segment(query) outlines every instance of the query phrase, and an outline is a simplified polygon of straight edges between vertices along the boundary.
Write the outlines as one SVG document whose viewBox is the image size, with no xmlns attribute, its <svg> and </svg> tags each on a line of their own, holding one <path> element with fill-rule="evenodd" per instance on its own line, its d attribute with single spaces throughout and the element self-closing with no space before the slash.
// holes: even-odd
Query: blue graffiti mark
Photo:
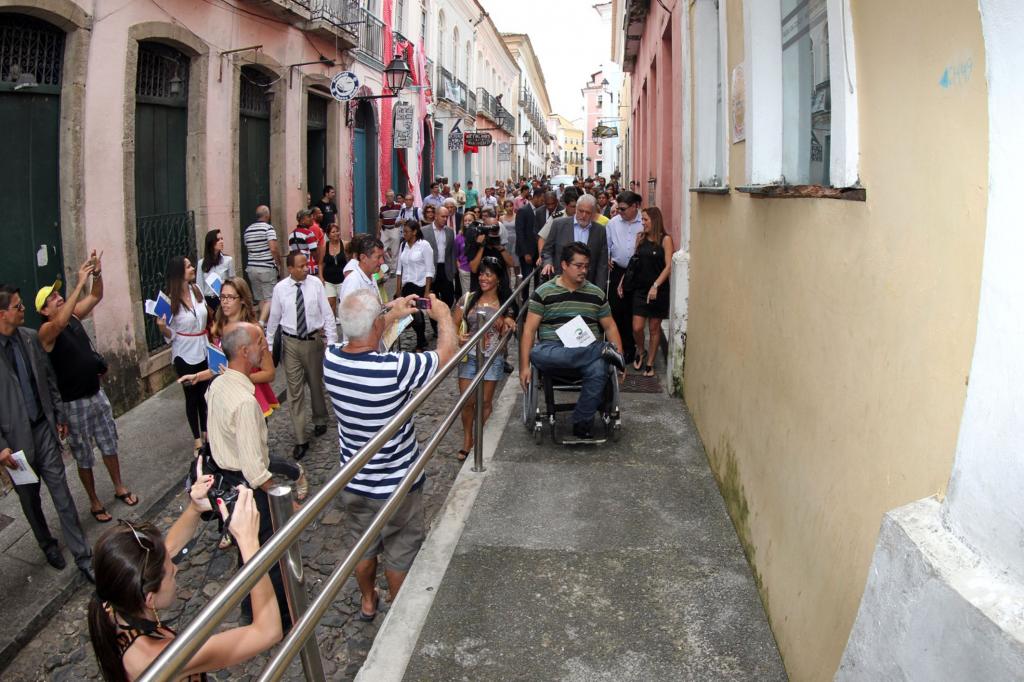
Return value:
<svg viewBox="0 0 1024 682">
<path fill-rule="evenodd" d="M 939 81 L 939 85 L 944 89 L 966 84 L 971 78 L 973 70 L 973 60 L 969 58 L 957 64 L 951 64 L 945 68 Z"/>
</svg>

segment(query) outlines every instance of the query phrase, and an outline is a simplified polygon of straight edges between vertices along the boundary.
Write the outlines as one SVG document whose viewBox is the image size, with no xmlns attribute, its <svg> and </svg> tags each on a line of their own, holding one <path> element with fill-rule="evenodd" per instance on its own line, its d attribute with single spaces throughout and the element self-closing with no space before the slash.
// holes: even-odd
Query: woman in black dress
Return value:
<svg viewBox="0 0 1024 682">
<path fill-rule="evenodd" d="M 637 370 L 643 365 L 643 375 L 654 377 L 653 365 L 660 341 L 661 322 L 668 316 L 670 299 L 669 280 L 672 264 L 673 240 L 665 231 L 661 210 L 652 206 L 642 212 L 643 232 L 637 235 L 637 245 L 635 253 L 639 261 L 637 270 L 633 278 L 633 315 L 632 326 L 635 343 L 638 351 L 634 366 Z M 649 337 L 646 352 L 644 342 L 645 326 Z"/>
</svg>

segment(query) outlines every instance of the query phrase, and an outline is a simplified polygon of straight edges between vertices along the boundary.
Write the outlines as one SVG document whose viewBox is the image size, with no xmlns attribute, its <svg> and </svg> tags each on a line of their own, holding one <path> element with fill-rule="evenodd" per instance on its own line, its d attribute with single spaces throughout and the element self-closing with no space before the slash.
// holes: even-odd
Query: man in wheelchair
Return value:
<svg viewBox="0 0 1024 682">
<path fill-rule="evenodd" d="M 575 242 L 563 248 L 561 254 L 562 274 L 538 287 L 530 298 L 527 315 L 520 343 L 520 381 L 524 390 L 529 390 L 532 371 L 531 364 L 546 373 L 578 375 L 582 381 L 579 397 L 572 414 L 574 437 L 591 439 L 593 418 L 602 400 L 603 393 L 609 379 L 609 366 L 624 370 L 620 337 L 603 290 L 586 279 L 591 256 L 589 248 L 581 242 Z M 601 341 L 602 331 L 607 341 Z"/>
</svg>

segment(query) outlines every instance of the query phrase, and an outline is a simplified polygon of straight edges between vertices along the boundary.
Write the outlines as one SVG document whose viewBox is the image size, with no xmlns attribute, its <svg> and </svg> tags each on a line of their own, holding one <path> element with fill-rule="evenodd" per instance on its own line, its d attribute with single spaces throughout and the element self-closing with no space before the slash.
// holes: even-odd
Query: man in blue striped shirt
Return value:
<svg viewBox="0 0 1024 682">
<path fill-rule="evenodd" d="M 427 314 L 438 323 L 437 351 L 421 353 L 377 353 L 381 337 L 391 323 L 416 311 L 416 295 L 399 298 L 383 308 L 374 292 L 361 289 L 346 296 L 339 304 L 339 319 L 349 338 L 345 346 L 328 348 L 324 362 L 324 379 L 338 422 L 341 464 L 345 464 L 406 405 L 415 389 L 422 388 L 457 351 L 457 337 L 448 305 L 431 294 Z M 395 598 L 424 538 L 422 488 L 425 477 L 421 474 L 400 507 L 356 566 L 356 575 L 362 598 L 359 620 L 373 621 L 379 606 L 379 596 L 374 588 L 377 568 L 377 556 L 382 554 L 391 599 Z M 348 484 L 341 497 L 347 513 L 346 536 L 353 546 L 369 526 L 374 517 L 421 455 L 411 416 Z"/>
</svg>

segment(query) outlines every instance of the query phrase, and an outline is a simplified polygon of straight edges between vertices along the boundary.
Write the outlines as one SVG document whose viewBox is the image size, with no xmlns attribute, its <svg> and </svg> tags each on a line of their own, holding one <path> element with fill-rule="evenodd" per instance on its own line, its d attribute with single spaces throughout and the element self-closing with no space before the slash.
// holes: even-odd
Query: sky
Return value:
<svg viewBox="0 0 1024 682">
<path fill-rule="evenodd" d="M 553 110 L 571 120 L 581 117 L 583 100 L 580 90 L 588 81 L 591 73 L 598 71 L 610 53 L 610 29 L 606 29 L 593 6 L 600 0 L 479 0 L 500 33 L 527 33 L 543 70 L 548 94 Z"/>
</svg>

